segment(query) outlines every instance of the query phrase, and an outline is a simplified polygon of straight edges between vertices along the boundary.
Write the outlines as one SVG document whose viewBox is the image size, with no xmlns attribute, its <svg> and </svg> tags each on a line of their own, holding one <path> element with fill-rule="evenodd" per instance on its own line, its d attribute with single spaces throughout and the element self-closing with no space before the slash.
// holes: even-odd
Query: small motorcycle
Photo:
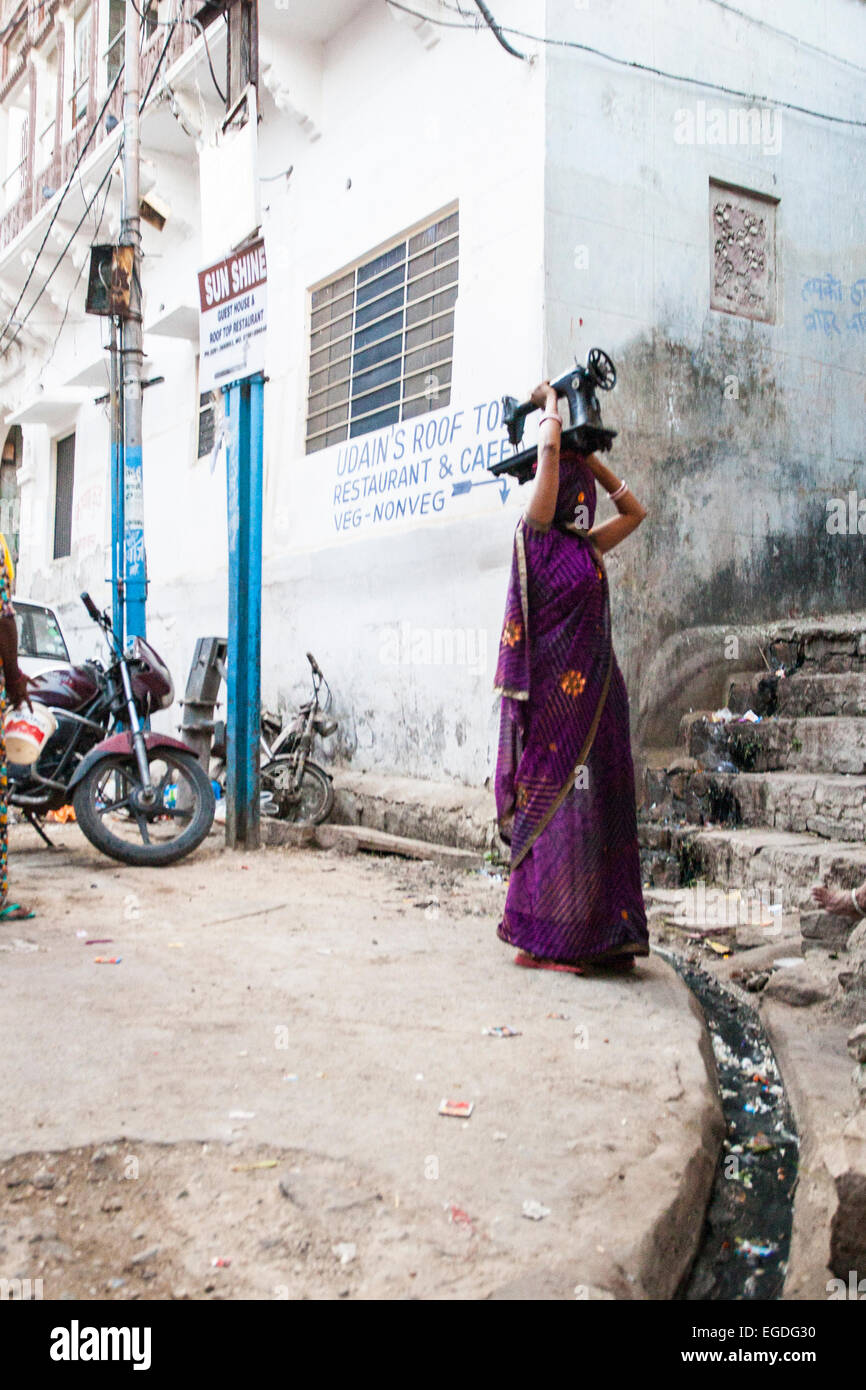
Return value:
<svg viewBox="0 0 866 1390">
<path fill-rule="evenodd" d="M 298 824 L 319 824 L 326 820 L 333 806 L 334 794 L 331 776 L 310 758 L 314 736 L 327 737 L 336 731 L 338 723 L 328 712 L 332 699 L 330 688 L 314 656 L 308 652 L 307 656 L 312 672 L 313 698 L 301 705 L 292 721 L 284 725 L 279 716 L 266 712 L 262 713 L 260 745 L 261 754 L 260 775 L 262 798 L 262 813 Z M 212 773 L 225 789 L 225 724 L 219 722 L 215 727 L 212 754 L 218 762 Z M 323 686 L 327 692 L 323 705 L 319 697 Z"/>
<path fill-rule="evenodd" d="M 170 672 L 148 642 L 136 636 L 129 656 L 124 653 L 107 613 L 100 613 L 87 592 L 80 595 L 88 614 L 105 634 L 112 660 L 106 669 L 97 660 L 67 669 L 49 670 L 30 681 L 27 699 L 49 707 L 58 725 L 33 766 L 8 764 L 9 803 L 20 809 L 49 844 L 38 818 L 71 802 L 82 832 L 98 850 L 119 861 L 136 866 L 163 866 L 175 863 L 200 845 L 214 822 L 215 799 L 211 782 L 190 748 L 176 739 L 146 730 L 145 722 L 153 712 L 170 707 L 175 694 Z"/>
</svg>

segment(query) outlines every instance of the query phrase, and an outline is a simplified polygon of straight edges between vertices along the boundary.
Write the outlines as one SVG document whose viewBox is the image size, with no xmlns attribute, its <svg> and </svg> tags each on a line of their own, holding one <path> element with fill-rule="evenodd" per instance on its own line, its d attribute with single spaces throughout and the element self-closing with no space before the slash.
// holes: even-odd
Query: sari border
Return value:
<svg viewBox="0 0 866 1390">
<path fill-rule="evenodd" d="M 545 814 L 532 836 L 510 863 L 512 871 L 520 864 L 560 807 L 573 786 L 578 768 L 583 765 L 594 741 L 609 690 L 613 666 L 613 651 L 611 647 L 607 671 L 591 725 L 575 766 L 551 806 Z"/>
<path fill-rule="evenodd" d="M 523 517 L 518 522 L 515 534 L 515 552 L 517 564 L 521 606 L 523 621 L 523 639 L 528 651 L 529 633 L 529 615 L 527 569 L 523 533 Z M 493 690 L 494 695 L 526 701 L 530 699 L 529 689 L 521 690 L 494 685 Z"/>
<path fill-rule="evenodd" d="M 524 537 L 524 518 L 519 521 L 515 539 L 522 611 L 524 622 L 524 641 L 528 652 L 529 649 L 529 614 L 527 570 Z"/>
</svg>

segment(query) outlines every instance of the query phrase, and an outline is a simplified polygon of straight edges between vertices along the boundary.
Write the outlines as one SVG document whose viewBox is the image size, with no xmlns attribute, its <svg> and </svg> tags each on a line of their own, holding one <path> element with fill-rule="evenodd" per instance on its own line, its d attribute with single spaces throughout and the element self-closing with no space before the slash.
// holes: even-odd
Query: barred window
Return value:
<svg viewBox="0 0 866 1390">
<path fill-rule="evenodd" d="M 53 558 L 57 559 L 71 555 L 74 477 L 75 433 L 58 440 L 56 446 L 54 529 Z"/>
<path fill-rule="evenodd" d="M 313 291 L 306 449 L 309 453 L 449 404 L 453 349 L 454 311 L 458 287 L 458 214 L 457 210 L 399 241 Z"/>
<path fill-rule="evenodd" d="M 216 439 L 217 391 L 199 393 L 197 458 L 201 458 L 212 454 Z"/>
</svg>

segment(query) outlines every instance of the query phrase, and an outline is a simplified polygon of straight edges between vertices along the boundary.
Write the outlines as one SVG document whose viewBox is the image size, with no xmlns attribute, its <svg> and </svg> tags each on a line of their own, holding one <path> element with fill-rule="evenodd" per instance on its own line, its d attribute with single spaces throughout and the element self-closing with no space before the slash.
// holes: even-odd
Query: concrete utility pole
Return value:
<svg viewBox="0 0 866 1390">
<path fill-rule="evenodd" d="M 123 463 L 123 560 L 126 618 L 124 636 L 146 635 L 145 609 L 147 582 L 144 530 L 142 457 L 142 375 L 143 361 L 139 163 L 140 157 L 140 15 L 134 0 L 125 0 L 125 27 L 123 187 L 121 242 L 133 246 L 133 266 L 130 290 L 130 312 L 121 324 L 122 396 L 124 436 Z"/>
</svg>

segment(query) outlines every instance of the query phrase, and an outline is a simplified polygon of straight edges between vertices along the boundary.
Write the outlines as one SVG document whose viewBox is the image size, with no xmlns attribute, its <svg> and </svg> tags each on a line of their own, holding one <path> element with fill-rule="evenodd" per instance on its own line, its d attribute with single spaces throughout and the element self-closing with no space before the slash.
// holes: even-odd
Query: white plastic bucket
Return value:
<svg viewBox="0 0 866 1390">
<path fill-rule="evenodd" d="M 10 709 L 5 716 L 4 727 L 7 760 L 20 765 L 29 765 L 36 762 L 48 740 L 57 728 L 56 718 L 46 706 L 34 702 L 31 709 L 25 705 Z"/>
</svg>

